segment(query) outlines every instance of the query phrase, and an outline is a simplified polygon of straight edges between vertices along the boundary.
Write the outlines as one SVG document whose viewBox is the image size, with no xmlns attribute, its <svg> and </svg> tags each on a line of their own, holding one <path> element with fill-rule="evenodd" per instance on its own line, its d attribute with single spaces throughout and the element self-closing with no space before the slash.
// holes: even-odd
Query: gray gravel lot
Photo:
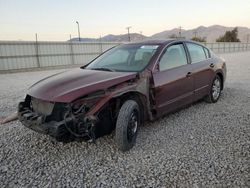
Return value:
<svg viewBox="0 0 250 188">
<path fill-rule="evenodd" d="M 169 115 L 153 123 L 148 123 L 140 128 L 136 145 L 133 149 L 126 153 L 119 152 L 114 142 L 114 133 L 97 140 L 96 144 L 81 142 L 76 142 L 65 144 L 55 142 L 50 137 L 33 132 L 16 121 L 0 126 L 0 187 L 132 187 L 250 187 L 250 52 L 242 52 L 238 53 L 226 54 L 221 55 L 227 60 L 228 74 L 225 90 L 217 104 L 208 104 L 204 102 L 200 102 L 178 112 Z M 22 99 L 27 88 L 36 81 L 50 74 L 62 71 L 63 70 L 51 70 L 47 71 L 7 74 L 0 75 L 0 116 L 6 115 L 16 110 L 17 102 Z"/>
</svg>

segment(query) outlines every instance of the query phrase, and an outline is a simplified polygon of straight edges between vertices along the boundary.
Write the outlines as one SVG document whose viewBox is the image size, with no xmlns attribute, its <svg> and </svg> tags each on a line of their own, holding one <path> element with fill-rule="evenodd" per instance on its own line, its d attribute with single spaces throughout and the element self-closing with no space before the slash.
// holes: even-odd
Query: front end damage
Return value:
<svg viewBox="0 0 250 188">
<path fill-rule="evenodd" d="M 87 116 L 86 114 L 91 107 L 86 104 L 76 103 L 78 104 L 70 103 L 56 103 L 44 101 L 37 99 L 27 95 L 24 101 L 19 103 L 18 110 L 18 117 L 22 124 L 31 129 L 35 131 L 40 133 L 47 134 L 55 138 L 59 141 L 66 141 L 74 139 L 80 139 L 95 140 L 94 127 L 97 120 L 94 116 L 89 115 Z"/>
<path fill-rule="evenodd" d="M 41 100 L 28 95 L 26 96 L 25 101 L 19 103 L 18 110 L 18 118 L 25 126 L 37 132 L 50 135 L 60 141 L 84 140 L 95 141 L 96 138 L 110 133 L 114 129 L 116 120 L 118 116 L 119 110 L 124 101 L 130 98 L 134 99 L 135 95 L 133 94 L 137 94 L 137 98 L 140 102 L 142 111 L 144 117 L 152 120 L 152 115 L 150 110 L 149 91 L 149 81 L 148 76 L 143 76 L 143 77 L 127 81 L 111 87 L 105 90 L 100 90 L 77 99 L 70 103 L 54 102 L 50 102 Z"/>
</svg>

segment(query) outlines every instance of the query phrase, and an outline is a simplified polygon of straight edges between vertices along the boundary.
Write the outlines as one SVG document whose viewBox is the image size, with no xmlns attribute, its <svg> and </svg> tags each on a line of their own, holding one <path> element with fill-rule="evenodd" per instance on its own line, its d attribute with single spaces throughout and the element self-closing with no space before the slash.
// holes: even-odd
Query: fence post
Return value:
<svg viewBox="0 0 250 188">
<path fill-rule="evenodd" d="M 99 43 L 100 41 L 99 45 L 100 49 L 100 55 L 103 51 L 102 42 L 101 37 L 100 35 Z"/>
<path fill-rule="evenodd" d="M 70 47 L 70 51 L 71 61 L 72 64 L 75 64 L 74 55 L 73 47 L 72 40 L 70 40 L 70 45 L 69 43 Z"/>
<path fill-rule="evenodd" d="M 37 62 L 37 67 L 40 68 L 40 64 L 39 55 L 39 50 L 38 41 L 37 32 L 36 34 L 35 37 L 36 35 L 35 49 L 36 56 Z"/>
</svg>

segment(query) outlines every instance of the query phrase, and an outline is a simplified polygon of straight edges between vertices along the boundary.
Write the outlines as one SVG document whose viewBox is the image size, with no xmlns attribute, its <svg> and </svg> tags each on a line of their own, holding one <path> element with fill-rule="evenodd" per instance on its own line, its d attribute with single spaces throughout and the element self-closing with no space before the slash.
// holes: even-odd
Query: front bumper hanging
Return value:
<svg viewBox="0 0 250 188">
<path fill-rule="evenodd" d="M 25 100 L 24 102 L 20 102 L 18 106 L 18 118 L 23 125 L 39 133 L 46 134 L 51 136 L 55 138 L 59 141 L 63 141 L 68 139 L 69 137 L 77 139 L 82 138 L 95 141 L 93 140 L 95 140 L 94 132 L 93 134 L 94 128 L 93 130 L 94 125 L 93 122 L 89 121 L 89 119 L 81 117 L 80 118 L 76 118 L 76 116 L 72 115 L 62 116 L 59 121 L 58 117 L 56 121 L 55 119 L 51 118 L 53 115 L 53 111 L 51 115 L 43 115 L 32 110 L 31 109 Z"/>
<path fill-rule="evenodd" d="M 44 115 L 40 115 L 32 111 L 27 107 L 26 108 L 24 102 L 20 102 L 18 106 L 18 117 L 22 124 L 27 127 L 35 131 L 43 134 L 47 134 L 53 137 L 60 137 L 65 135 L 66 128 L 65 127 L 65 120 L 59 121 L 55 121 L 45 122 L 46 116 Z M 67 122 L 73 123 L 73 119 L 71 118 L 67 118 Z"/>
</svg>

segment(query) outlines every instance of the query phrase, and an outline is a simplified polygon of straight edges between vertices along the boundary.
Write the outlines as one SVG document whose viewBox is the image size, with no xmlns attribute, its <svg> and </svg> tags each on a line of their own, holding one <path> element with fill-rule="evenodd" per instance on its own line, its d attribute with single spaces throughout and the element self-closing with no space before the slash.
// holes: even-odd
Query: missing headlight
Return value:
<svg viewBox="0 0 250 188">
<path fill-rule="evenodd" d="M 51 115 L 52 112 L 54 107 L 54 103 L 48 102 L 49 101 L 45 101 L 38 99 L 37 99 L 33 97 L 32 96 L 30 104 L 30 108 L 35 112 L 42 115 Z"/>
</svg>

